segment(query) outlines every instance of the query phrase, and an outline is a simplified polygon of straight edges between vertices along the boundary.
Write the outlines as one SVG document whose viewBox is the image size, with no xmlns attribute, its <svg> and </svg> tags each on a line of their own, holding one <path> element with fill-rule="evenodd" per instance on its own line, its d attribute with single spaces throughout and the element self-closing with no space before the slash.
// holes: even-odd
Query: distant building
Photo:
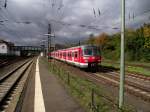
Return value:
<svg viewBox="0 0 150 112">
<path fill-rule="evenodd" d="M 0 40 L 0 54 L 12 54 L 11 50 L 10 52 L 10 47 L 15 45 L 13 44 L 15 43 L 4 41 L 5 40 Z"/>
</svg>

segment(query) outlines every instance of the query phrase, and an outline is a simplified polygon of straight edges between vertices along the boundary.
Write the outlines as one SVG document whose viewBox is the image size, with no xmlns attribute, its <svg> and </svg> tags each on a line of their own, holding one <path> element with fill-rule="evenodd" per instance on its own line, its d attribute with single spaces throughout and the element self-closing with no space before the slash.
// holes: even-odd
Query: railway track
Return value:
<svg viewBox="0 0 150 112">
<path fill-rule="evenodd" d="M 148 87 L 143 86 L 135 82 L 127 81 L 126 79 L 125 84 L 125 90 L 130 93 L 138 97 L 141 97 L 143 100 L 148 101 L 150 102 L 150 88 Z M 88 75 L 88 77 L 93 78 L 93 79 L 98 81 L 99 82 L 104 81 L 110 84 L 111 85 L 118 87 L 119 87 L 119 77 L 113 76 L 114 75 L 99 74 L 95 73 L 91 75 Z"/>
<path fill-rule="evenodd" d="M 132 77 L 142 80 L 146 81 L 150 81 L 150 77 L 146 76 L 136 73 L 126 72 L 126 76 L 131 77 Z M 114 71 L 113 69 L 109 68 L 102 68 L 102 72 L 106 72 L 111 71 L 112 74 L 114 74 L 118 75 L 119 72 L 116 70 Z M 101 72 L 101 70 L 98 71 Z"/>
<path fill-rule="evenodd" d="M 0 59 L 0 67 L 2 68 L 12 64 L 15 62 L 17 62 L 21 60 L 26 59 L 22 57 L 15 57 L 11 59 Z"/>
<path fill-rule="evenodd" d="M 11 64 L 10 60 L 1 60 L 0 63 L 0 67 L 3 67 L 8 65 Z"/>
<path fill-rule="evenodd" d="M 127 73 L 126 75 L 125 88 L 126 92 L 138 97 L 139 97 L 145 101 L 146 101 L 150 102 L 150 81 L 149 77 L 140 76 L 136 74 L 131 74 Z M 119 86 L 119 73 L 116 71 L 115 71 L 108 69 L 103 70 L 103 72 L 92 73 L 86 72 L 83 71 L 78 69 L 71 66 L 69 66 L 67 67 L 71 69 L 71 72 L 73 72 L 77 75 L 81 76 L 99 84 L 104 83 L 102 84 L 106 83 L 110 85 L 114 86 L 118 88 Z M 132 81 L 131 79 L 132 77 Z"/>
<path fill-rule="evenodd" d="M 139 75 L 133 74 L 131 74 L 127 73 L 125 79 L 125 90 L 130 93 L 133 94 L 138 97 L 141 97 L 143 100 L 148 101 L 150 102 L 150 81 L 149 77 L 144 77 L 144 76 L 140 78 Z M 119 87 L 119 73 L 117 72 L 107 72 L 103 73 L 92 73 L 92 75 L 90 74 L 89 73 L 88 77 L 93 78 L 99 82 L 102 81 L 102 80 L 105 81 L 110 84 L 114 86 Z M 130 81 L 132 80 L 129 78 L 133 78 L 135 80 Z M 99 79 L 100 81 L 98 81 Z M 144 83 L 143 81 L 144 81 L 145 81 Z M 142 85 L 142 81 L 143 83 Z"/>
<path fill-rule="evenodd" d="M 125 76 L 125 90 L 130 93 L 133 94 L 138 97 L 141 97 L 143 100 L 148 101 L 150 102 L 150 77 L 143 76 L 137 75 L 139 74 L 127 73 Z M 102 80 L 105 81 L 110 84 L 114 86 L 119 87 L 119 80 L 120 80 L 119 76 L 119 72 L 115 72 L 107 69 L 108 70 L 102 70 L 106 72 L 104 73 L 92 73 L 92 75 L 90 74 L 89 73 L 88 77 L 93 78 L 99 82 L 102 81 Z M 107 71 L 111 71 L 112 72 L 107 72 Z M 131 79 L 132 77 L 132 81 Z M 98 81 L 99 79 L 100 81 Z"/>
<path fill-rule="evenodd" d="M 26 85 L 29 73 L 30 73 L 34 60 L 35 59 L 30 59 L 28 60 L 27 60 L 19 66 L 14 69 L 2 77 L 0 77 L 0 111 L 7 111 L 9 110 L 14 111 L 18 108 L 16 108 L 18 104 L 19 100 L 18 98 L 22 97 L 21 96 L 22 90 L 23 92 L 24 85 Z"/>
</svg>

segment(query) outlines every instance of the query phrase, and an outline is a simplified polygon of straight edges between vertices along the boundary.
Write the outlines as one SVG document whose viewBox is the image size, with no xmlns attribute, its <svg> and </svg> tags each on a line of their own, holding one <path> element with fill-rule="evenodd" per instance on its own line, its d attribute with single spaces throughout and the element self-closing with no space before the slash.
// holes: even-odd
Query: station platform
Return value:
<svg viewBox="0 0 150 112">
<path fill-rule="evenodd" d="M 80 105 L 68 94 L 64 87 L 57 78 L 54 74 L 50 73 L 48 66 L 49 65 L 45 63 L 42 58 L 38 58 L 37 61 L 35 68 L 32 72 L 33 73 L 28 85 L 23 102 L 22 111 L 23 112 L 84 112 L 84 108 L 83 110 Z"/>
</svg>

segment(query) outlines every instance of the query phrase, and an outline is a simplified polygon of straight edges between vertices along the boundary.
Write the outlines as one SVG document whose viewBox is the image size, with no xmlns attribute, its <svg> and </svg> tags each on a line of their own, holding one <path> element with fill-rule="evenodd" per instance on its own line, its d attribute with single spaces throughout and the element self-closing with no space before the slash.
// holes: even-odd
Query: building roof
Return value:
<svg viewBox="0 0 150 112">
<path fill-rule="evenodd" d="M 14 43 L 5 41 L 1 39 L 0 38 L 0 43 L 4 43 L 9 46 L 14 46 Z"/>
</svg>

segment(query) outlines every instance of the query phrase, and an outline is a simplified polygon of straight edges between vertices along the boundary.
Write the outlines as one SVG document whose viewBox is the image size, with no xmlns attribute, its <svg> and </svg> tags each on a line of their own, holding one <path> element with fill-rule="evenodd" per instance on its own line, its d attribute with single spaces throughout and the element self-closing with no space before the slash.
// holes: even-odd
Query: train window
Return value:
<svg viewBox="0 0 150 112">
<path fill-rule="evenodd" d="M 72 54 L 70 51 L 70 56 L 71 58 L 71 54 Z"/>
<path fill-rule="evenodd" d="M 66 57 L 66 53 L 64 51 L 63 56 Z"/>
<path fill-rule="evenodd" d="M 5 49 L 5 46 L 2 46 L 2 49 Z"/>
<path fill-rule="evenodd" d="M 74 52 L 72 52 L 72 57 L 74 57 Z"/>
<path fill-rule="evenodd" d="M 68 54 L 69 59 L 71 56 L 69 51 Z"/>
<path fill-rule="evenodd" d="M 75 58 L 77 58 L 77 52 L 75 52 Z"/>
<path fill-rule="evenodd" d="M 92 55 L 93 53 L 92 54 L 92 49 L 84 49 L 84 55 Z"/>
<path fill-rule="evenodd" d="M 100 55 L 100 50 L 96 47 L 86 47 L 83 51 L 84 55 L 89 55 L 96 56 Z"/>
<path fill-rule="evenodd" d="M 100 49 L 96 48 L 95 49 L 94 47 L 93 52 L 94 57 L 95 55 L 98 56 L 100 55 Z"/>
</svg>

